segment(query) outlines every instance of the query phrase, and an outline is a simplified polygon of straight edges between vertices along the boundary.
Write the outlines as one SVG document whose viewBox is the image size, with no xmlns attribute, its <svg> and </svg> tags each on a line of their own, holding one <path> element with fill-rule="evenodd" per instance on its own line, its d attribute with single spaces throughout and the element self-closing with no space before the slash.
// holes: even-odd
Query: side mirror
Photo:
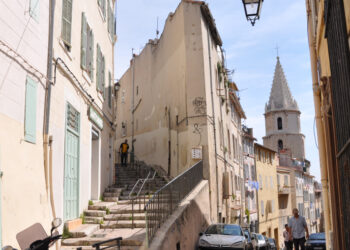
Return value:
<svg viewBox="0 0 350 250">
<path fill-rule="evenodd" d="M 199 236 L 201 236 L 205 233 L 201 232 L 200 231 Z"/>
<path fill-rule="evenodd" d="M 51 234 L 52 236 L 52 232 L 59 227 L 62 223 L 62 219 L 58 218 L 55 218 L 52 222 Z"/>
</svg>

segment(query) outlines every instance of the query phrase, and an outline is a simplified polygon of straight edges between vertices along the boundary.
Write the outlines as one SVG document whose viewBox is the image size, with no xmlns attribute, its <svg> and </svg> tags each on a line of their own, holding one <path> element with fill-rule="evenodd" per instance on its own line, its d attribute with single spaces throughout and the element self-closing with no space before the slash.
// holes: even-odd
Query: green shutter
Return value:
<svg viewBox="0 0 350 250">
<path fill-rule="evenodd" d="M 102 56 L 101 67 L 101 88 L 103 92 L 103 96 L 105 100 L 106 97 L 105 82 L 105 60 L 104 56 Z"/>
<path fill-rule="evenodd" d="M 90 59 L 89 65 L 90 75 L 91 81 L 93 81 L 94 73 L 94 64 L 93 66 L 94 60 L 94 35 L 92 29 L 90 32 L 90 49 L 89 47 Z"/>
<path fill-rule="evenodd" d="M 110 109 L 112 106 L 112 99 L 111 86 L 112 84 L 111 83 L 112 81 L 111 72 L 109 72 L 108 77 L 109 77 L 108 86 L 108 105 Z"/>
<path fill-rule="evenodd" d="M 84 11 L 82 14 L 81 35 L 81 67 L 84 69 L 88 68 L 87 67 L 87 35 L 88 37 L 87 30 L 87 23 Z"/>
<path fill-rule="evenodd" d="M 101 53 L 99 44 L 97 44 L 97 48 L 96 65 L 96 86 L 97 90 L 101 91 L 100 87 L 101 81 Z"/>
<path fill-rule="evenodd" d="M 40 4 L 39 1 L 41 0 L 30 0 L 30 8 L 29 12 L 31 16 L 34 20 L 38 21 L 39 19 L 40 8 Z"/>
<path fill-rule="evenodd" d="M 34 80 L 29 77 L 27 77 L 26 86 L 25 107 L 25 140 L 32 143 L 36 143 L 36 115 L 37 93 L 37 84 Z"/>
<path fill-rule="evenodd" d="M 66 42 L 69 46 L 71 43 L 71 33 L 72 15 L 72 8 L 73 0 L 62 0 L 62 21 L 61 36 L 65 43 Z"/>
</svg>

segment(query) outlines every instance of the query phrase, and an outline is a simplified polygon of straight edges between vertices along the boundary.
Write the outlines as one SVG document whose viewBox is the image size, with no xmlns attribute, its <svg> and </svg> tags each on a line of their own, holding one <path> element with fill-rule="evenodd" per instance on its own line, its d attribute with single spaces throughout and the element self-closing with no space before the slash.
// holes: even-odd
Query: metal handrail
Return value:
<svg viewBox="0 0 350 250">
<path fill-rule="evenodd" d="M 148 179 L 148 175 L 147 177 L 143 183 L 137 194 L 137 198 L 138 197 L 144 186 L 147 181 L 151 181 L 154 180 L 154 179 L 156 175 L 156 171 L 154 171 L 154 173 L 152 177 L 153 178 Z"/>
<path fill-rule="evenodd" d="M 116 238 L 115 238 L 107 240 L 93 244 L 92 247 L 93 247 L 97 250 L 99 250 L 111 248 L 117 246 L 119 250 L 121 249 L 121 242 L 123 238 L 122 237 L 118 237 Z M 107 246 L 102 248 L 100 247 L 103 245 L 107 243 L 114 242 L 112 241 L 116 241 L 116 245 Z M 77 248 L 77 250 L 81 250 L 83 248 Z"/>
<path fill-rule="evenodd" d="M 201 161 L 179 175 L 170 182 L 165 185 L 154 193 L 147 203 L 144 208 L 146 220 L 146 237 L 148 245 L 149 245 L 153 238 L 156 232 L 170 215 L 172 214 L 181 202 L 196 186 L 203 178 L 203 162 Z"/>
<path fill-rule="evenodd" d="M 132 189 L 129 194 L 129 199 L 130 199 L 132 195 L 134 190 L 139 183 L 139 182 L 146 181 L 148 179 L 150 174 L 151 174 L 151 172 L 150 170 L 146 178 L 144 179 L 142 178 L 138 179 L 138 180 L 134 185 Z M 137 196 L 139 193 L 138 191 L 138 193 Z M 143 185 L 142 186 L 143 188 Z"/>
</svg>

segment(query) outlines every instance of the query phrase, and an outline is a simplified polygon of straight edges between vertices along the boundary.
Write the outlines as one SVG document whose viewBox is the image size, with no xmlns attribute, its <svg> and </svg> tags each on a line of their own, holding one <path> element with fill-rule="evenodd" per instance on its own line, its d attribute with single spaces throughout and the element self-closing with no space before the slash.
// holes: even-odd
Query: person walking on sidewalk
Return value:
<svg viewBox="0 0 350 250">
<path fill-rule="evenodd" d="M 285 231 L 283 233 L 284 241 L 285 245 L 285 249 L 288 250 L 292 250 L 293 248 L 293 242 L 290 238 L 290 235 L 288 231 L 288 224 L 285 224 Z"/>
<path fill-rule="evenodd" d="M 308 229 L 305 218 L 304 217 L 299 215 L 299 212 L 297 208 L 293 208 L 293 216 L 289 221 L 288 225 L 289 239 L 293 241 L 295 249 L 295 250 L 299 250 L 299 245 L 301 250 L 305 250 L 305 242 L 307 237 L 308 238 L 309 238 L 309 234 Z M 306 233 L 306 238 L 305 237 L 305 231 Z"/>
<path fill-rule="evenodd" d="M 126 166 L 127 164 L 127 159 L 129 147 L 127 139 L 126 138 L 125 142 L 121 143 L 120 148 L 121 162 L 122 166 Z"/>
</svg>

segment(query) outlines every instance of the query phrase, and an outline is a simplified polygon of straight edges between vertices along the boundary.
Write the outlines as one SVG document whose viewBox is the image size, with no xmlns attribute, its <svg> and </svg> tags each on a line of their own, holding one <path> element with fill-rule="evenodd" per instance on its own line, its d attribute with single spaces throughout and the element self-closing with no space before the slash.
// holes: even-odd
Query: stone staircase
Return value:
<svg viewBox="0 0 350 250">
<path fill-rule="evenodd" d="M 144 207 L 147 202 L 154 192 L 166 184 L 166 180 L 157 174 L 153 177 L 154 171 L 152 168 L 143 165 L 138 168 L 124 167 L 116 165 L 116 185 L 106 188 L 101 201 L 90 202 L 88 209 L 84 211 L 83 224 L 77 228 L 69 232 L 70 238 L 63 240 L 61 249 L 76 249 L 81 246 L 84 249 L 94 249 L 90 247 L 95 243 L 118 237 L 123 237 L 122 246 L 123 250 L 132 249 L 130 250 L 139 249 L 142 245 L 146 235 L 145 227 L 146 227 Z M 142 188 L 142 183 L 136 186 L 133 192 L 132 190 L 138 179 L 148 177 L 153 179 L 144 184 L 139 196 L 136 196 L 138 191 Z"/>
</svg>

